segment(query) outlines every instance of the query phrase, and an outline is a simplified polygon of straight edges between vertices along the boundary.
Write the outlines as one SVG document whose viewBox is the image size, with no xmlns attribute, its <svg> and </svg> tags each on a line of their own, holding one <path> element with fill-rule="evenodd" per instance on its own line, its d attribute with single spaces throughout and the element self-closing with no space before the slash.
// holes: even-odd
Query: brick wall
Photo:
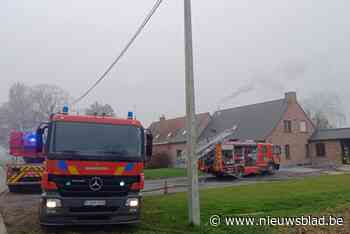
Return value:
<svg viewBox="0 0 350 234">
<path fill-rule="evenodd" d="M 312 162 L 313 165 L 318 166 L 327 165 L 331 165 L 342 164 L 342 149 L 340 141 L 336 140 L 332 140 L 328 141 L 321 141 L 311 142 L 310 145 L 310 154 Z M 316 149 L 316 144 L 318 143 L 324 143 L 325 147 L 325 156 L 321 157 L 317 156 Z"/>
<path fill-rule="evenodd" d="M 168 166 L 173 167 L 175 167 L 177 162 L 177 150 L 180 150 L 185 151 L 186 147 L 186 143 L 179 143 L 175 144 L 167 144 L 157 145 L 153 145 L 153 154 L 152 158 L 153 160 L 157 160 L 156 155 L 164 154 L 165 155 L 169 158 L 170 165 Z"/>
<path fill-rule="evenodd" d="M 302 164 L 310 164 L 311 162 L 310 157 L 306 157 L 306 146 L 310 137 L 315 130 L 313 125 L 307 117 L 305 113 L 301 107 L 296 100 L 296 96 L 289 98 L 286 93 L 286 98 L 288 101 L 288 108 L 283 117 L 280 121 L 277 126 L 272 133 L 267 139 L 267 141 L 281 146 L 282 147 L 281 164 L 282 166 L 286 166 Z M 284 129 L 284 120 L 291 120 L 291 127 L 292 129 L 291 133 L 286 133 Z M 301 120 L 306 122 L 307 132 L 300 132 L 300 124 Z M 285 145 L 290 145 L 290 159 L 286 159 L 285 150 Z"/>
<path fill-rule="evenodd" d="M 153 153 L 152 158 L 153 162 L 158 160 L 157 154 L 158 155 L 163 154 L 167 156 L 169 159 L 170 163 L 169 167 L 175 167 L 180 165 L 178 165 L 177 156 L 177 151 L 180 150 L 185 153 L 186 147 L 186 142 L 182 142 L 184 143 L 178 143 L 158 144 L 154 144 L 153 147 Z M 202 132 L 207 126 L 211 119 L 211 118 L 209 114 L 201 118 L 201 122 L 199 124 L 197 136 L 199 136 Z M 179 166 L 183 166 L 185 165 L 181 165 Z"/>
</svg>

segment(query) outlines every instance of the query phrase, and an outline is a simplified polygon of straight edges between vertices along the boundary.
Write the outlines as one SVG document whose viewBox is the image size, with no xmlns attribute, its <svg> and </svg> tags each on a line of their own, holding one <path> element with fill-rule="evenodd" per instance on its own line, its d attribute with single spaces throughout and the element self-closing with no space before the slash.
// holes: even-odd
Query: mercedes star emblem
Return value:
<svg viewBox="0 0 350 234">
<path fill-rule="evenodd" d="M 92 177 L 89 182 L 89 188 L 93 191 L 98 191 L 102 188 L 103 184 L 103 180 L 99 177 Z"/>
</svg>

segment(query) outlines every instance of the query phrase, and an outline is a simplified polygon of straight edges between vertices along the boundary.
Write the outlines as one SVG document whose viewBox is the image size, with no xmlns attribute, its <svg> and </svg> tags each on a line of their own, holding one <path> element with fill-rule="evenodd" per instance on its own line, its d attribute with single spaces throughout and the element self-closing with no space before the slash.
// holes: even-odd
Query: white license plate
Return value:
<svg viewBox="0 0 350 234">
<path fill-rule="evenodd" d="M 104 206 L 106 205 L 106 201 L 104 200 L 87 200 L 84 202 L 84 206 Z"/>
</svg>

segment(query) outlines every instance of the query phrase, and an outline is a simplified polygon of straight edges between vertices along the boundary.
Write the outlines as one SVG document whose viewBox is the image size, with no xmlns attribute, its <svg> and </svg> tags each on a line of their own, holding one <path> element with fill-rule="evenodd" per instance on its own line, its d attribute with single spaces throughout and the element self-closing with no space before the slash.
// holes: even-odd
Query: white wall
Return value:
<svg viewBox="0 0 350 234">
<path fill-rule="evenodd" d="M 10 159 L 10 157 L 7 152 L 7 149 L 6 149 L 1 146 L 0 147 L 0 166 L 6 164 L 4 163 Z"/>
</svg>

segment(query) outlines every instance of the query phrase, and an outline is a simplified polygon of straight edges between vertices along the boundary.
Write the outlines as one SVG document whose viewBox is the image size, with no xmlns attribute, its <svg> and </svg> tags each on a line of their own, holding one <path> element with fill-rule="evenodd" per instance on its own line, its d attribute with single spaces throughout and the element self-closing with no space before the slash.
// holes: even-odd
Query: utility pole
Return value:
<svg viewBox="0 0 350 234">
<path fill-rule="evenodd" d="M 200 223 L 200 209 L 199 202 L 198 179 L 197 159 L 195 151 L 196 151 L 197 136 L 196 131 L 195 101 L 194 88 L 193 58 L 192 39 L 191 7 L 191 0 L 184 0 L 184 8 L 185 40 L 185 71 L 186 75 L 185 79 L 186 97 L 186 113 L 187 135 L 187 162 L 188 192 L 188 198 L 189 220 L 190 224 L 199 225 Z"/>
</svg>

